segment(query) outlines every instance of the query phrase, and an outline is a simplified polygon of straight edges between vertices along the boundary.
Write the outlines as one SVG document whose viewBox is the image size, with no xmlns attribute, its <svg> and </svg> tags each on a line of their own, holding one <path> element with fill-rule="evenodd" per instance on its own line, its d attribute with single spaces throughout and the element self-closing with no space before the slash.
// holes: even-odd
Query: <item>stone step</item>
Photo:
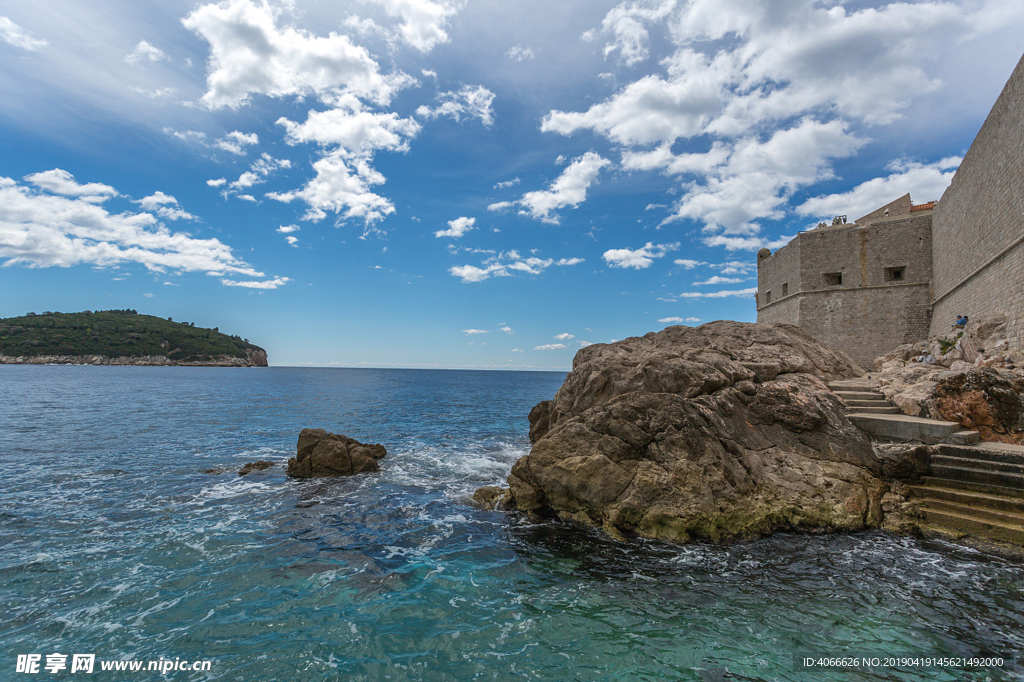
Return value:
<svg viewBox="0 0 1024 682">
<path fill-rule="evenodd" d="M 995 471 L 971 467 L 938 465 L 933 463 L 931 467 L 932 474 L 936 477 L 951 480 L 965 481 L 999 486 L 1019 491 L 1024 490 L 1024 475 L 999 471 Z"/>
<path fill-rule="evenodd" d="M 938 454 L 949 456 L 1024 464 L 1024 446 L 990 442 L 969 446 L 965 446 L 961 444 L 945 444 L 938 446 Z"/>
<path fill-rule="evenodd" d="M 864 407 L 852 408 L 848 414 L 865 414 L 869 415 L 874 414 L 902 414 L 901 410 L 897 407 L 885 403 L 875 407 Z"/>
<path fill-rule="evenodd" d="M 965 480 L 954 480 L 936 477 L 937 476 L 925 476 L 921 478 L 926 486 L 935 488 L 939 487 L 1002 497 L 1016 497 L 1021 495 L 1021 491 L 1016 488 L 998 485 L 988 484 Z"/>
<path fill-rule="evenodd" d="M 913 497 L 931 500 L 942 500 L 972 507 L 1008 511 L 1024 515 L 1024 495 L 1017 496 L 994 494 L 957 489 L 940 485 L 928 484 L 909 486 Z"/>
<path fill-rule="evenodd" d="M 930 462 L 932 467 L 941 466 L 959 468 L 969 468 L 988 471 L 1011 473 L 1024 476 L 1024 463 L 1014 462 L 1009 462 L 965 456 L 954 456 L 942 454 L 931 455 Z"/>
<path fill-rule="evenodd" d="M 1024 531 L 1024 514 L 1014 511 L 993 509 L 944 500 L 934 499 L 927 499 L 921 509 L 928 509 L 975 519 L 982 521 L 987 521 L 1020 528 Z"/>
<path fill-rule="evenodd" d="M 845 401 L 848 407 L 853 408 L 886 406 L 890 404 L 883 396 L 878 396 L 878 400 L 847 400 Z"/>
<path fill-rule="evenodd" d="M 827 383 L 828 387 L 834 391 L 839 390 L 864 391 L 873 392 L 876 388 L 876 384 L 874 381 L 857 379 L 851 380 L 839 380 Z"/>
<path fill-rule="evenodd" d="M 933 509 L 926 506 L 920 510 L 928 522 L 940 526 L 957 530 L 972 535 L 1015 544 L 1024 544 L 1024 526 L 1002 523 L 994 521 L 979 519 L 971 515 L 966 515 L 946 510 Z"/>
<path fill-rule="evenodd" d="M 980 432 L 971 430 L 973 431 L 960 431 L 952 433 L 947 439 L 947 443 L 958 445 L 969 445 L 979 443 L 981 440 L 981 436 Z"/>
<path fill-rule="evenodd" d="M 871 400 L 880 399 L 885 400 L 884 395 L 876 392 L 860 391 L 855 391 L 837 390 L 833 392 L 845 400 Z"/>
<path fill-rule="evenodd" d="M 944 442 L 950 434 L 961 430 L 960 425 L 954 422 L 947 422 L 894 414 L 849 414 L 849 419 L 860 428 L 871 435 L 884 437 L 900 441 L 911 441 L 918 440 L 927 443 L 937 443 Z"/>
</svg>

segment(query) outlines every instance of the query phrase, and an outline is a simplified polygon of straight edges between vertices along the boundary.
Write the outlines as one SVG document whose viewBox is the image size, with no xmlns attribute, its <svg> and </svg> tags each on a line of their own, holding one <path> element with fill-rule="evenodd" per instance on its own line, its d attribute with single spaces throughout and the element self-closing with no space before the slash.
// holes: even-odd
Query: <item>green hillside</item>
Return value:
<svg viewBox="0 0 1024 682">
<path fill-rule="evenodd" d="M 212 361 L 218 356 L 246 359 L 248 350 L 259 351 L 263 350 L 241 338 L 220 333 L 217 328 L 207 329 L 188 323 L 139 314 L 133 309 L 74 313 L 48 312 L 4 319 L 0 319 L 0 355 L 29 357 L 56 355 L 123 357 L 164 356 L 175 362 L 199 362 Z"/>
</svg>

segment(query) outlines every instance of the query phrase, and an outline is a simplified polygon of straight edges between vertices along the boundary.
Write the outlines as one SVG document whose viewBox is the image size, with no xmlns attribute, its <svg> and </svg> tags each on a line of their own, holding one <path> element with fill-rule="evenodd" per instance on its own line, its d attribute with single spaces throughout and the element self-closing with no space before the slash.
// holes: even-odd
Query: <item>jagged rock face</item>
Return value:
<svg viewBox="0 0 1024 682">
<path fill-rule="evenodd" d="M 364 444 L 343 435 L 330 433 L 322 429 L 307 429 L 300 433 L 297 444 L 297 456 L 289 459 L 286 472 L 289 477 L 300 478 L 346 476 L 362 473 L 379 471 L 378 460 L 387 455 L 384 446 L 377 444 Z"/>
<path fill-rule="evenodd" d="M 572 372 L 550 403 L 541 403 L 530 413 L 532 452 L 517 462 L 508 478 L 514 505 L 521 510 L 600 525 L 612 533 L 633 533 L 674 541 L 707 538 L 715 540 L 752 536 L 783 528 L 858 529 L 881 522 L 881 498 L 887 489 L 880 465 L 865 434 L 848 422 L 842 402 L 826 387 L 826 381 L 861 374 L 849 359 L 822 346 L 795 326 L 716 322 L 698 328 L 676 327 L 609 345 L 590 346 L 577 353 Z"/>
<path fill-rule="evenodd" d="M 966 428 L 978 430 L 983 440 L 1020 444 L 1024 444 L 1024 377 L 1008 373 L 981 368 L 944 377 L 935 384 L 932 394 L 932 411 L 937 418 L 957 422 Z"/>
</svg>

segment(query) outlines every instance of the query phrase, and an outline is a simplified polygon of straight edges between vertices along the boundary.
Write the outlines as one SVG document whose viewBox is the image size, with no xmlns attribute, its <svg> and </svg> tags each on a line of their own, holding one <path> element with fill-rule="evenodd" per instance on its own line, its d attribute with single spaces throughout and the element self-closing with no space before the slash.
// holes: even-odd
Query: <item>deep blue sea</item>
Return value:
<svg viewBox="0 0 1024 682">
<path fill-rule="evenodd" d="M 478 486 L 501 484 L 515 461 L 528 452 L 526 415 L 537 401 L 552 397 L 565 375 L 557 373 L 281 368 L 253 369 L 55 366 L 0 366 L 0 680 L 60 679 L 129 680 L 617 680 L 1022 679 L 1021 669 L 878 668 L 871 671 L 796 671 L 793 652 L 822 656 L 974 655 L 1012 657 L 1024 651 L 1024 565 L 946 543 L 871 532 L 833 536 L 790 534 L 726 546 L 612 540 L 595 531 L 474 508 L 463 502 Z M 380 473 L 342 479 L 292 482 L 280 466 L 242 478 L 234 472 L 249 460 L 286 462 L 303 427 L 321 427 L 388 448 Z M 209 671 L 103 672 L 100 661 L 210 661 Z M 93 675 L 69 671 L 75 653 L 96 655 Z M 41 654 L 39 674 L 17 673 L 18 654 Z M 50 674 L 43 667 L 54 652 L 67 656 L 67 668 Z"/>
</svg>

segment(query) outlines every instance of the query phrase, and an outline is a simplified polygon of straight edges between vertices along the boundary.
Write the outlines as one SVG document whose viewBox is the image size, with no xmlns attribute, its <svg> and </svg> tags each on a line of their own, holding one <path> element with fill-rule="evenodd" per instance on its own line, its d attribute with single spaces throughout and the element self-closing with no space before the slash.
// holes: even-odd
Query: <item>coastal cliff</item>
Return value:
<svg viewBox="0 0 1024 682">
<path fill-rule="evenodd" d="M 267 352 L 245 339 L 220 333 L 218 328 L 206 329 L 193 324 L 139 314 L 132 310 L 30 314 L 20 317 L 0 319 L 0 364 L 78 364 L 101 365 L 268 367 Z"/>
<path fill-rule="evenodd" d="M 600 526 L 613 535 L 630 534 L 681 542 L 703 537 L 714 541 L 755 536 L 782 529 L 853 530 L 882 525 L 883 498 L 890 490 L 884 467 L 865 434 L 848 421 L 844 405 L 828 388 L 826 382 L 860 375 L 862 371 L 844 355 L 831 351 L 794 326 L 717 322 L 694 328 L 679 326 L 615 343 L 592 345 L 577 352 L 572 371 L 552 400 L 540 403 L 530 414 L 532 452 L 515 463 L 498 506 Z M 496 490 L 482 489 L 476 499 L 494 502 Z"/>
</svg>

